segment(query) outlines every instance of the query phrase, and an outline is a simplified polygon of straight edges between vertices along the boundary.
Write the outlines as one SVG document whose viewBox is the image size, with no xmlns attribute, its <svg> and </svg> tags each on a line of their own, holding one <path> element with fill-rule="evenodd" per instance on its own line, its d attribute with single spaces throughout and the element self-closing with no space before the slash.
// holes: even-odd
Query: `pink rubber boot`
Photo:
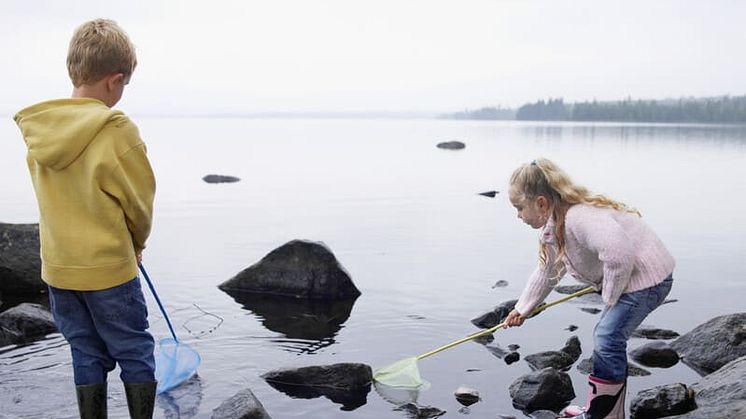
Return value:
<svg viewBox="0 0 746 419">
<path fill-rule="evenodd" d="M 589 389 L 588 400 L 585 407 L 571 405 L 564 409 L 561 413 L 565 418 L 574 417 L 581 419 L 624 419 L 625 398 L 626 392 L 626 380 L 621 382 L 611 382 L 589 375 Z"/>
</svg>

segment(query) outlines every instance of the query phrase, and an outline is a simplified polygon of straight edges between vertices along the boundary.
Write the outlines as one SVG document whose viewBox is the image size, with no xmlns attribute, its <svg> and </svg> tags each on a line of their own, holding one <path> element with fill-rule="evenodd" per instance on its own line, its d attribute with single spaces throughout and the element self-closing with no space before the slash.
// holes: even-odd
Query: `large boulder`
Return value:
<svg viewBox="0 0 746 419">
<path fill-rule="evenodd" d="M 31 341 L 43 337 L 48 334 L 57 332 L 52 315 L 47 309 L 40 305 L 28 303 L 24 303 L 0 313 L 0 346 L 11 344 Z"/>
<path fill-rule="evenodd" d="M 359 296 L 360 292 L 353 283 L 349 275 L 330 250 L 324 243 L 301 240 L 293 240 L 272 251 L 257 263 L 242 271 L 218 287 L 225 292 L 249 292 L 291 296 L 298 298 L 333 299 L 347 299 Z"/>
<path fill-rule="evenodd" d="M 522 376 L 515 380 L 509 387 L 509 392 L 514 406 L 520 410 L 527 412 L 532 412 L 538 410 L 545 409 L 557 411 L 569 403 L 575 396 L 571 380 L 568 374 L 548 367 Z"/>
<path fill-rule="evenodd" d="M 471 320 L 471 323 L 478 327 L 486 329 L 491 328 L 501 323 L 514 308 L 518 300 L 515 299 L 502 302 L 491 311 L 488 312 Z"/>
<path fill-rule="evenodd" d="M 271 418 L 261 403 L 249 389 L 243 389 L 230 398 L 221 403 L 217 408 L 212 411 L 211 419 L 271 419 Z"/>
<path fill-rule="evenodd" d="M 39 234 L 39 224 L 14 224 L 0 223 L 0 293 L 7 295 L 15 295 L 38 294 L 46 291 L 47 287 L 41 278 L 41 268 Z"/>
<path fill-rule="evenodd" d="M 673 417 L 683 419 L 746 418 L 746 383 L 744 379 L 746 375 L 746 356 L 732 361 L 711 374 L 703 378 L 686 389 L 682 384 L 663 386 L 641 391 L 631 403 L 630 408 L 632 414 L 632 419 L 641 418 Z M 670 416 L 675 414 L 680 414 L 680 416 Z M 694 399 L 690 400 L 693 393 Z"/>
<path fill-rule="evenodd" d="M 681 356 L 683 362 L 702 375 L 710 374 L 729 362 L 746 355 L 746 313 L 738 313 L 716 317 L 710 320 L 683 335 L 671 343 L 671 347 Z"/>
<path fill-rule="evenodd" d="M 576 336 L 572 336 L 566 343 L 564 347 L 558 351 L 545 351 L 529 355 L 524 358 L 533 370 L 540 370 L 549 367 L 563 371 L 569 369 L 572 365 L 579 357 L 581 353 L 580 341 Z"/>
<path fill-rule="evenodd" d="M 330 365 L 282 369 L 271 371 L 261 376 L 274 388 L 292 397 L 309 399 L 324 396 L 334 402 L 342 405 L 341 410 L 353 410 L 367 403 L 367 395 L 370 390 L 372 381 L 372 369 L 367 364 L 351 363 L 339 363 Z"/>
</svg>

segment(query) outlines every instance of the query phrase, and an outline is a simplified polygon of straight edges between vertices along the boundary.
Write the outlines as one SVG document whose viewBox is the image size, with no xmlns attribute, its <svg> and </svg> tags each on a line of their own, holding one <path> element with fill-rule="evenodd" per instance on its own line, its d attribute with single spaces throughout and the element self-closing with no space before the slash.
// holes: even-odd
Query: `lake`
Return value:
<svg viewBox="0 0 746 419">
<path fill-rule="evenodd" d="M 678 260 L 670 302 L 651 314 L 645 324 L 684 333 L 715 316 L 743 311 L 744 287 L 742 261 L 746 259 L 744 205 L 746 198 L 746 127 L 731 126 L 548 123 L 406 119 L 290 119 L 134 117 L 146 142 L 158 182 L 154 227 L 143 259 L 181 339 L 197 350 L 203 358 L 198 380 L 158 400 L 155 417 L 207 417 L 223 400 L 249 387 L 273 418 L 407 418 L 387 396 L 372 389 L 364 405 L 348 411 L 326 398 L 292 398 L 266 384 L 260 375 L 273 369 L 357 361 L 378 368 L 431 350 L 476 331 L 470 320 L 517 296 L 537 262 L 538 234 L 519 221 L 507 198 L 507 180 L 515 167 L 540 155 L 554 160 L 579 183 L 619 199 L 640 210 Z M 290 239 L 323 241 L 335 254 L 362 293 L 353 305 L 340 309 L 331 320 L 319 309 L 276 306 L 261 299 L 238 302 L 216 287 Z M 516 378 L 531 371 L 524 360 L 508 365 L 480 343 L 468 342 L 418 362 L 430 388 L 408 397 L 448 412 L 443 417 L 495 418 L 499 414 L 523 416 L 511 403 L 507 388 Z M 69 348 L 57 333 L 27 346 L 0 348 L 0 418 L 77 418 Z M 492 346 L 520 345 L 521 357 L 540 351 L 558 350 L 573 333 L 581 339 L 584 359 L 591 355 L 593 326 L 599 316 L 581 311 L 583 303 L 569 302 L 551 309 L 522 327 L 497 332 Z M 0 200 L 0 222 L 36 223 L 37 209 L 25 162 L 25 146 L 8 116 L 0 122 L 0 174 L 4 180 Z M 681 363 L 669 369 L 649 368 L 653 375 L 629 378 L 628 402 L 639 390 L 673 382 L 693 383 L 699 376 Z M 109 417 L 126 417 L 126 403 L 117 370 L 109 378 Z M 168 336 L 168 328 L 148 291 L 151 329 L 156 339 Z M 480 391 L 482 401 L 463 410 L 452 394 L 461 385 Z M 238 184 L 207 184 L 200 179 L 210 173 L 239 176 Z M 573 367 L 570 372 L 580 404 L 585 399 L 585 377 Z M 464 141 L 466 149 L 454 151 L 435 148 L 438 141 Z M 490 190 L 500 191 L 494 199 L 477 194 Z M 647 341 L 631 339 L 629 350 Z M 506 287 L 492 287 L 498 280 L 509 281 Z M 568 276 L 560 284 L 575 284 Z"/>
</svg>

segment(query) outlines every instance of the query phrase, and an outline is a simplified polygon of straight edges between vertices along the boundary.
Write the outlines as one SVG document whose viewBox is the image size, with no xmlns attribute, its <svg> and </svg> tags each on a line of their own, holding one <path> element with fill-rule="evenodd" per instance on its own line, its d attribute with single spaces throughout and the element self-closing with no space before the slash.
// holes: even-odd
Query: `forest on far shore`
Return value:
<svg viewBox="0 0 746 419">
<path fill-rule="evenodd" d="M 720 96 L 705 98 L 688 98 L 657 100 L 634 100 L 630 98 L 618 101 L 592 101 L 567 103 L 561 98 L 542 100 L 524 105 L 516 109 L 497 107 L 488 107 L 443 115 L 439 117 L 446 119 L 505 120 L 562 121 L 585 121 L 679 123 L 746 123 L 746 96 Z"/>
</svg>

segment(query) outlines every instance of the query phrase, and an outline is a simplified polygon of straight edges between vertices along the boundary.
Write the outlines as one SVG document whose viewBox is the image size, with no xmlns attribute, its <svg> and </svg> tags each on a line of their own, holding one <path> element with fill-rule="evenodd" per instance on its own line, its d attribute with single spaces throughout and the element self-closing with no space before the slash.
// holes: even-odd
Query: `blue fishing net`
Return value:
<svg viewBox="0 0 746 419">
<path fill-rule="evenodd" d="M 195 373 L 201 361 L 199 354 L 193 349 L 186 344 L 170 337 L 161 339 L 159 343 L 159 350 L 156 356 L 156 366 L 155 375 L 158 382 L 157 387 L 157 394 L 171 390 L 187 380 Z"/>
</svg>

